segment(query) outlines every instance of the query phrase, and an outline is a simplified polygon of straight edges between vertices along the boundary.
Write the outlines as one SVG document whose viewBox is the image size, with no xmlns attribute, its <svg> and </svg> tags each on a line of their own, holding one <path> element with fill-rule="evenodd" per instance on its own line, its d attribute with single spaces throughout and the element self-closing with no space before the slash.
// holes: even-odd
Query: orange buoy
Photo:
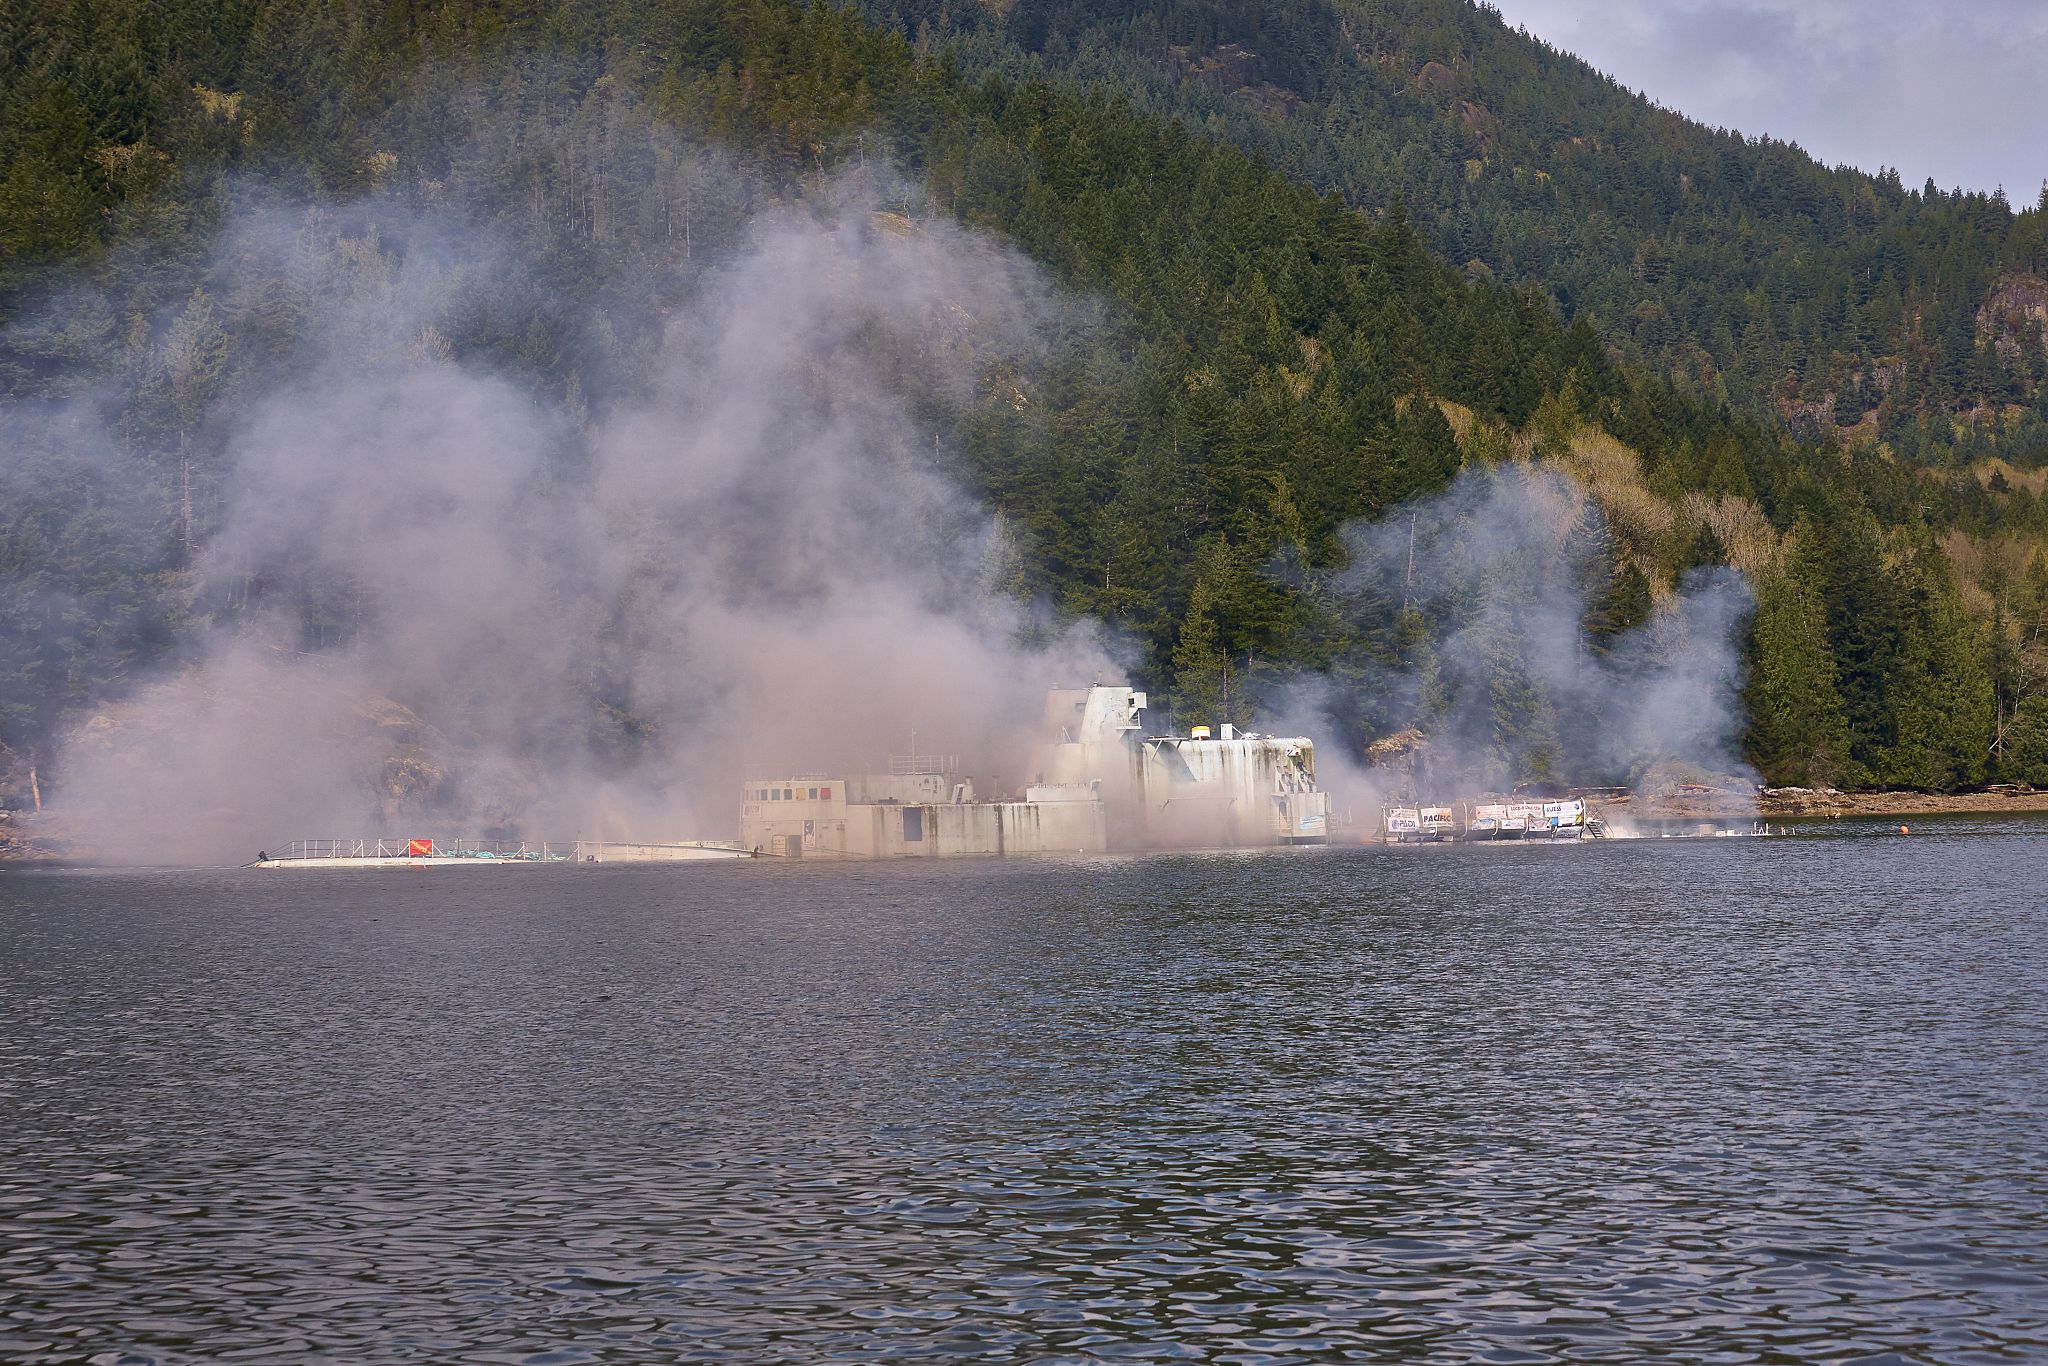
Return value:
<svg viewBox="0 0 2048 1366">
<path fill-rule="evenodd" d="M 1909 827 L 1905 825 L 1898 826 L 1898 833 L 1902 835 L 1906 835 L 1910 833 Z"/>
</svg>

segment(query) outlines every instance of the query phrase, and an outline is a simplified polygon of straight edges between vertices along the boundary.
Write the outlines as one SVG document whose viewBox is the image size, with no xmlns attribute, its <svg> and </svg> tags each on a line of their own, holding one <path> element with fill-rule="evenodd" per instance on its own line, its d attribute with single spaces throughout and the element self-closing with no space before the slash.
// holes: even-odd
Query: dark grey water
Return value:
<svg viewBox="0 0 2048 1366">
<path fill-rule="evenodd" d="M 0 1360 L 129 1363 L 203 1360 L 1431 1362 L 2007 1362 L 2048 1360 L 2048 838 L 2025 824 L 1927 823 L 1906 840 L 1845 824 L 1806 838 L 1545 848 L 1367 850 L 936 865 L 0 875 Z"/>
</svg>

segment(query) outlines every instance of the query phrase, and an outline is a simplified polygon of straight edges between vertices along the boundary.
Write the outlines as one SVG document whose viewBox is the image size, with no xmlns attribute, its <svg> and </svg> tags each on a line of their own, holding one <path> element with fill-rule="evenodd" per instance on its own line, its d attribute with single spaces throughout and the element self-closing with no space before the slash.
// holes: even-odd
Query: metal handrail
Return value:
<svg viewBox="0 0 2048 1366">
<path fill-rule="evenodd" d="M 430 857 L 443 859 L 462 858 L 485 858 L 524 861 L 568 861 L 578 841 L 483 841 L 459 837 L 451 840 L 435 839 L 425 841 L 433 852 L 429 856 L 411 853 L 414 842 L 425 837 L 367 837 L 351 839 L 301 839 L 288 842 L 270 858 L 300 860 Z"/>
<path fill-rule="evenodd" d="M 958 755 L 933 755 L 911 754 L 890 756 L 890 776 L 942 776 L 958 771 Z"/>
</svg>

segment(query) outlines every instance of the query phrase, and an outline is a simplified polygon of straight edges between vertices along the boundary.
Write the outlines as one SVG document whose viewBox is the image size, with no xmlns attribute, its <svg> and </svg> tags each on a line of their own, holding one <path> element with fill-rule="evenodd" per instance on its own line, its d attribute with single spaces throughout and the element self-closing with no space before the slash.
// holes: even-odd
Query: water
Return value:
<svg viewBox="0 0 2048 1366">
<path fill-rule="evenodd" d="M 0 1361 L 425 1361 L 2008 1362 L 2048 1360 L 2048 861 L 2041 826 L 1948 821 L 1901 838 L 1848 822 L 1800 838 L 835 867 L 800 864 L 375 872 L 19 873 L 0 875 Z"/>
</svg>

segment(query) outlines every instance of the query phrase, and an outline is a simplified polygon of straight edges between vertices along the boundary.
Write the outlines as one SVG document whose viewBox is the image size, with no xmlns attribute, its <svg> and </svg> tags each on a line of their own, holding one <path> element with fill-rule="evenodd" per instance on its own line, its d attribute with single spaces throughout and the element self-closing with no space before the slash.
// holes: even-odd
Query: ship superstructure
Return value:
<svg viewBox="0 0 2048 1366">
<path fill-rule="evenodd" d="M 843 776 L 799 775 L 750 779 L 743 784 L 741 845 L 770 854 L 821 857 L 923 857 L 1317 843 L 1327 840 L 1328 795 L 1316 785 L 1313 741 L 1197 727 L 1184 735 L 1147 735 L 1142 721 L 1147 695 L 1119 684 L 1049 692 L 1031 782 L 1013 794 L 983 800 L 950 757 L 898 756 L 887 773 Z"/>
</svg>

